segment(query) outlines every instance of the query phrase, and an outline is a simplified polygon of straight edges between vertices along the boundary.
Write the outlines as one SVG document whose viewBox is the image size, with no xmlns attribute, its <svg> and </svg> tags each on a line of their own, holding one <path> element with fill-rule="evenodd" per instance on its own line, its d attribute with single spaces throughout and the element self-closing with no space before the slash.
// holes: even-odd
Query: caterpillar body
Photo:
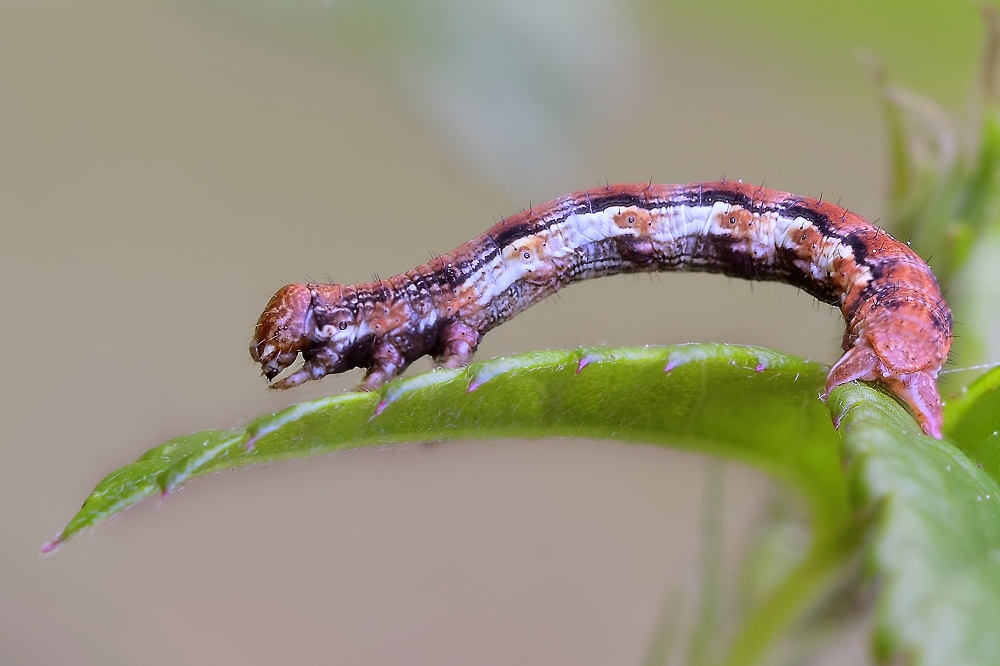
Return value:
<svg viewBox="0 0 1000 666">
<path fill-rule="evenodd" d="M 250 353 L 270 381 L 302 355 L 304 365 L 271 386 L 283 389 L 356 367 L 368 368 L 361 387 L 370 391 L 388 381 L 421 356 L 429 354 L 446 368 L 467 365 L 486 332 L 570 283 L 611 274 L 646 271 L 707 271 L 753 280 L 774 280 L 797 286 L 823 302 L 839 307 L 846 322 L 842 356 L 830 370 L 825 391 L 852 380 L 876 381 L 908 405 L 927 434 L 941 437 L 942 411 L 936 380 L 952 343 L 952 317 L 928 264 L 907 246 L 858 215 L 833 204 L 733 181 L 681 185 L 625 184 L 575 192 L 507 218 L 451 252 L 390 279 L 358 284 L 291 284 L 280 289 L 268 303 L 257 324 Z"/>
</svg>

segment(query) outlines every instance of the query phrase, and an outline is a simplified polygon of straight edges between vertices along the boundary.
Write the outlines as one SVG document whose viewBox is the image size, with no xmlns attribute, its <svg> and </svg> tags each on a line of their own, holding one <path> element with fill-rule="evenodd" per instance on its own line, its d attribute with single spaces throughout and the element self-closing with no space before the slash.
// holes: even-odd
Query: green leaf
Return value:
<svg viewBox="0 0 1000 666">
<path fill-rule="evenodd" d="M 948 439 L 953 442 L 975 463 L 979 465 L 996 481 L 1000 482 L 1000 389 L 1000 368 L 996 368 L 980 377 L 963 391 L 959 398 L 948 401 L 945 406 L 945 429 Z"/>
<path fill-rule="evenodd" d="M 253 421 L 244 429 L 207 432 L 173 439 L 105 478 L 54 542 L 45 546 L 46 552 L 88 527 L 156 493 L 167 494 L 195 477 L 222 469 L 365 446 L 397 442 L 468 438 L 578 436 L 670 445 L 741 460 L 763 468 L 804 494 L 812 516 L 813 544 L 807 555 L 753 612 L 732 646 L 731 663 L 750 663 L 760 658 L 776 636 L 786 629 L 825 586 L 856 545 L 849 534 L 853 521 L 840 462 L 838 437 L 818 396 L 824 386 L 826 367 L 757 348 L 719 345 L 685 345 L 659 348 L 588 349 L 540 352 L 476 363 L 458 371 L 442 369 L 395 381 L 373 393 L 347 393 L 300 404 Z"/>
<path fill-rule="evenodd" d="M 871 388 L 855 384 L 840 387 L 831 394 L 830 409 L 839 415 L 853 497 L 859 508 L 875 517 L 869 559 L 883 585 L 878 602 L 876 649 L 879 656 L 927 666 L 1000 664 L 1000 515 L 1000 488 L 994 479 L 952 444 L 922 435 L 912 418 L 890 397 Z"/>
<path fill-rule="evenodd" d="M 394 381 L 378 391 L 345 393 L 296 405 L 250 422 L 245 429 L 206 432 L 173 439 L 104 478 L 57 540 L 62 542 L 81 530 L 157 492 L 168 493 L 193 478 L 221 469 L 365 446 L 397 442 L 478 437 L 526 437 L 577 436 L 670 444 L 755 463 L 798 487 L 807 495 L 823 529 L 840 524 L 847 513 L 845 486 L 838 472 L 837 438 L 817 397 L 824 383 L 825 367 L 757 348 L 716 345 L 683 345 L 658 348 L 589 349 L 539 352 L 475 363 L 459 371 L 442 369 Z"/>
</svg>

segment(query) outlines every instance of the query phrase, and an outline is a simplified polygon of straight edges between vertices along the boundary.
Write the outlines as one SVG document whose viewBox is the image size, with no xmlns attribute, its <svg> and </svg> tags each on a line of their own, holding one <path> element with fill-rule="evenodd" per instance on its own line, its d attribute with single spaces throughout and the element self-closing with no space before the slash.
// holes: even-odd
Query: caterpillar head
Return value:
<svg viewBox="0 0 1000 666">
<path fill-rule="evenodd" d="M 358 330 L 356 298 L 350 290 L 336 284 L 292 284 L 281 288 L 271 299 L 258 321 L 250 351 L 251 358 L 261 365 L 263 375 L 271 380 L 291 365 L 301 352 L 305 362 L 301 368 L 272 385 L 273 388 L 290 388 L 311 379 L 317 379 L 329 374 L 343 372 L 355 366 L 349 361 L 350 349 Z"/>
</svg>

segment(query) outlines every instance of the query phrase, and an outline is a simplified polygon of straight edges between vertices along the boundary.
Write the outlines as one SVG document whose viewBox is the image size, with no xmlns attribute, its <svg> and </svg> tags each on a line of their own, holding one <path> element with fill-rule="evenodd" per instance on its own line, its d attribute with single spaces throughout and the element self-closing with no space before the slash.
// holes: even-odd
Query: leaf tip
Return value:
<svg viewBox="0 0 1000 666">
<path fill-rule="evenodd" d="M 53 540 L 48 542 L 46 542 L 41 548 L 39 553 L 43 556 L 47 556 L 53 553 L 64 543 L 62 533 Z"/>
<path fill-rule="evenodd" d="M 598 358 L 593 354 L 587 354 L 580 359 L 577 366 L 576 374 L 580 374 L 584 368 L 598 360 Z"/>
<path fill-rule="evenodd" d="M 382 398 L 375 408 L 372 414 L 368 420 L 370 422 L 377 417 L 382 414 L 387 407 L 391 404 L 392 400 L 387 396 Z"/>
<path fill-rule="evenodd" d="M 670 373 L 679 367 L 688 363 L 690 360 L 682 356 L 671 354 L 663 371 L 665 373 Z"/>
</svg>

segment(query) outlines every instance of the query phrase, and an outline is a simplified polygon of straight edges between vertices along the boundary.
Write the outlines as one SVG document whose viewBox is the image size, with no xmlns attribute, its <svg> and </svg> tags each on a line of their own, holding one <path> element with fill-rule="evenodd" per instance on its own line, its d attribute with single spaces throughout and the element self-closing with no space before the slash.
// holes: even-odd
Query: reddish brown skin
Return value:
<svg viewBox="0 0 1000 666">
<path fill-rule="evenodd" d="M 259 319 L 250 353 L 270 380 L 291 365 L 301 352 L 306 366 L 272 386 L 282 389 L 358 366 L 368 369 L 361 388 L 372 390 L 401 372 L 417 358 L 429 353 L 445 366 L 458 367 L 468 363 L 484 333 L 570 282 L 611 273 L 665 270 L 700 270 L 759 280 L 781 280 L 804 289 L 818 299 L 839 306 L 847 323 L 843 344 L 845 353 L 830 371 L 825 394 L 840 384 L 859 379 L 880 383 L 909 406 L 928 435 L 941 437 L 941 404 L 935 380 L 947 357 L 952 339 L 952 317 L 929 266 L 907 246 L 859 216 L 833 204 L 731 181 L 674 185 L 614 185 L 570 194 L 507 218 L 450 253 L 387 280 L 351 285 L 321 284 L 289 285 L 276 292 Z M 612 206 L 623 207 L 613 218 L 618 228 L 634 230 L 635 236 L 600 239 L 566 269 L 545 264 L 481 308 L 476 287 L 467 280 L 506 247 L 531 256 L 544 251 L 545 231 L 573 214 L 602 211 Z M 729 204 L 732 211 L 726 232 L 697 237 L 697 255 L 680 260 L 655 245 L 649 237 L 653 211 L 666 206 L 703 206 L 721 202 Z M 764 263 L 750 256 L 750 242 L 760 225 L 762 213 L 808 221 L 793 249 L 777 248 L 772 260 Z M 833 241 L 852 250 L 850 256 L 834 258 L 831 272 L 818 277 L 798 267 L 797 261 L 811 261 L 816 248 Z M 345 342 L 333 342 L 328 332 L 357 326 L 364 321 L 371 333 Z"/>
</svg>

